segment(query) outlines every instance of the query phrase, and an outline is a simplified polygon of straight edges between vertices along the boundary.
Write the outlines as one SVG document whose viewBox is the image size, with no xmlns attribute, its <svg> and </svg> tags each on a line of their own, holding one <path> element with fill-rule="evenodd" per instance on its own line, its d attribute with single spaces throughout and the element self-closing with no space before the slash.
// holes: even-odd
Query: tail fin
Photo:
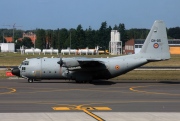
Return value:
<svg viewBox="0 0 180 121">
<path fill-rule="evenodd" d="M 142 49 L 141 49 L 139 54 L 146 58 L 148 60 L 153 60 L 151 61 L 158 60 L 163 60 L 170 59 L 170 55 L 168 43 L 166 29 L 165 24 L 164 22 L 160 20 L 156 20 L 153 25 L 145 41 L 143 47 L 142 45 Z"/>
</svg>

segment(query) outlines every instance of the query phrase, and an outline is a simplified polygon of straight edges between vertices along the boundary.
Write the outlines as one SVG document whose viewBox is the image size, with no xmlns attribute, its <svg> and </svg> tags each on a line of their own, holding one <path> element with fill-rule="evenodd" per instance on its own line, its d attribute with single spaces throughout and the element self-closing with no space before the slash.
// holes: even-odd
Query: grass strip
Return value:
<svg viewBox="0 0 180 121">
<path fill-rule="evenodd" d="M 123 75 L 113 78 L 115 80 L 180 80 L 180 72 L 179 70 L 173 71 L 175 70 L 167 70 L 169 71 L 165 70 L 134 70 L 132 71 L 131 71 Z"/>
<path fill-rule="evenodd" d="M 20 65 L 21 62 L 27 58 L 31 58 L 44 57 L 49 57 L 49 58 L 53 56 L 54 57 L 60 57 L 56 54 L 51 55 L 49 54 L 45 54 L 47 55 L 41 54 L 42 55 L 36 54 L 35 55 L 31 54 L 27 55 L 27 54 L 22 55 L 19 53 L 0 53 L 0 66 L 16 66 Z M 169 60 L 156 62 L 152 62 L 145 65 L 143 66 L 167 66 L 165 67 L 170 66 L 180 66 L 180 55 L 171 55 L 171 59 Z M 111 55 L 62 55 L 63 58 L 72 57 L 81 57 L 96 58 L 100 58 L 115 57 Z"/>
</svg>

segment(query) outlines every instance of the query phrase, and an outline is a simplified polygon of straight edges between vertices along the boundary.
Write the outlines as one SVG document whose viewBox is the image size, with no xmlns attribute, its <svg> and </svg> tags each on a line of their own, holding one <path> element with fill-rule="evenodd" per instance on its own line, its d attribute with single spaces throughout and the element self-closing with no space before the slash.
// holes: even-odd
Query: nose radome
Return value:
<svg viewBox="0 0 180 121">
<path fill-rule="evenodd" d="M 15 67 L 16 68 L 13 68 L 11 72 L 12 72 L 13 75 L 20 76 L 20 72 L 19 68 Z"/>
</svg>

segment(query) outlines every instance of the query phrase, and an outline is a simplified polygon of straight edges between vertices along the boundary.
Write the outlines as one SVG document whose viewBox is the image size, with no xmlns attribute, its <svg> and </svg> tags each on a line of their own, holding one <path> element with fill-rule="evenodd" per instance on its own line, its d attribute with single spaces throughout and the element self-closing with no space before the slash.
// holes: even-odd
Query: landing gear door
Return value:
<svg viewBox="0 0 180 121">
<path fill-rule="evenodd" d="M 35 71 L 35 76 L 36 78 L 40 78 L 41 76 L 41 71 Z"/>
</svg>

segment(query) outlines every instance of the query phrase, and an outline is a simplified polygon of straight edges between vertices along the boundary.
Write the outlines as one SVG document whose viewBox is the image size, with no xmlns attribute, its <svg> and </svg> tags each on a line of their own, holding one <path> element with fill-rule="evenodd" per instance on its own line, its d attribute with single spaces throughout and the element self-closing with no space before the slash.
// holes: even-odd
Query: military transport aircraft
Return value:
<svg viewBox="0 0 180 121">
<path fill-rule="evenodd" d="M 109 58 L 87 58 L 83 57 L 61 58 L 37 58 L 27 59 L 22 62 L 18 67 L 13 69 L 12 72 L 14 75 L 25 78 L 27 79 L 29 83 L 32 83 L 33 81 L 45 79 L 65 79 L 74 80 L 79 83 L 88 82 L 89 82 L 96 79 L 108 79 L 124 74 L 128 72 L 149 62 L 159 61 L 164 60 L 170 59 L 170 56 L 168 43 L 166 29 L 164 22 L 160 20 L 156 20 L 153 25 L 139 53 L 135 54 L 115 57 Z"/>
</svg>

